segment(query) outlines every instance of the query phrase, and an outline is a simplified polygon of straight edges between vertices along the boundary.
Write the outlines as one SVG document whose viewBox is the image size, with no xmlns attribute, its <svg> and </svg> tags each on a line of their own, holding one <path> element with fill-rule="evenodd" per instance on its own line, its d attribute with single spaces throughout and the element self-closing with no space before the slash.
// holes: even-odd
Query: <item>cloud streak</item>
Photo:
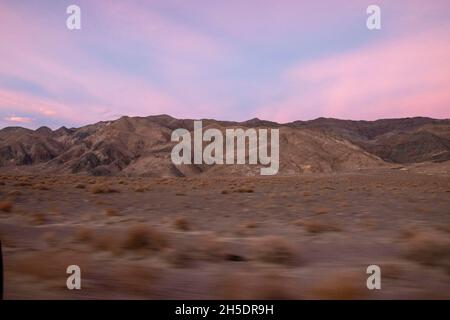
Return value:
<svg viewBox="0 0 450 320">
<path fill-rule="evenodd" d="M 9 122 L 24 123 L 22 124 L 30 123 L 34 120 L 33 119 L 24 117 L 13 116 L 7 117 L 6 117 L 3 119 Z"/>
</svg>

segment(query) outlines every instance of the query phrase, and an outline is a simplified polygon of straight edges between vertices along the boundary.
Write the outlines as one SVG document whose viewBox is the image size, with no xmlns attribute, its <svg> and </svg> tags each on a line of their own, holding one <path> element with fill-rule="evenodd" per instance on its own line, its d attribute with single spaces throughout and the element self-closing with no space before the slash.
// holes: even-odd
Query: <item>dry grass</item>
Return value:
<svg viewBox="0 0 450 320">
<path fill-rule="evenodd" d="M 441 266 L 450 267 L 450 239 L 445 235 L 437 233 L 433 233 L 430 231 L 420 231 L 415 234 L 408 242 L 406 246 L 406 257 L 423 265 L 436 266 Z"/>
<path fill-rule="evenodd" d="M 20 196 L 22 193 L 18 190 L 12 190 L 8 192 L 7 195 L 10 196 Z"/>
<path fill-rule="evenodd" d="M 11 212 L 13 207 L 12 203 L 10 202 L 12 201 L 5 200 L 4 201 L 0 201 L 0 210 L 4 212 Z"/>
<path fill-rule="evenodd" d="M 131 226 L 127 231 L 126 238 L 123 244 L 123 248 L 130 250 L 135 250 L 148 249 L 156 251 L 159 251 L 168 246 L 168 242 L 167 237 L 162 233 L 150 227 L 142 225 Z"/>
<path fill-rule="evenodd" d="M 94 238 L 94 233 L 92 229 L 84 227 L 81 227 L 74 231 L 74 237 L 75 241 L 82 242 L 89 242 L 93 240 Z"/>
<path fill-rule="evenodd" d="M 30 216 L 30 220 L 31 224 L 36 225 L 41 225 L 47 223 L 48 221 L 47 215 L 43 213 L 34 213 Z"/>
<path fill-rule="evenodd" d="M 215 291 L 218 299 L 235 300 L 249 299 L 254 300 L 280 300 L 299 299 L 298 289 L 292 287 L 292 282 L 288 279 L 272 272 L 268 273 L 259 271 L 250 273 L 246 272 L 242 272 L 223 270 L 218 276 Z"/>
<path fill-rule="evenodd" d="M 46 242 L 49 247 L 55 247 L 57 244 L 57 240 L 58 240 L 55 233 L 51 231 L 47 232 L 42 235 L 42 239 Z"/>
<path fill-rule="evenodd" d="M 108 208 L 104 209 L 105 216 L 106 215 L 110 217 L 119 216 L 120 214 L 118 210 L 114 208 Z"/>
<path fill-rule="evenodd" d="M 225 244 L 217 235 L 213 234 L 208 234 L 201 239 L 199 246 L 201 254 L 201 258 L 208 261 L 224 261 L 226 256 Z"/>
<path fill-rule="evenodd" d="M 325 278 L 320 281 L 311 291 L 312 296 L 317 299 L 345 300 L 364 299 L 367 297 L 368 291 L 366 284 L 366 280 L 360 273 L 354 273 L 345 272 L 341 273 L 337 273 L 325 275 Z"/>
<path fill-rule="evenodd" d="M 18 187 L 31 187 L 32 185 L 31 183 L 25 182 L 18 182 L 14 184 L 13 185 L 13 186 Z"/>
<path fill-rule="evenodd" d="M 382 277 L 388 279 L 400 279 L 405 272 L 405 265 L 402 264 L 397 262 L 387 262 L 385 263 L 381 263 L 380 265 L 382 273 Z"/>
<path fill-rule="evenodd" d="M 120 191 L 105 184 L 96 184 L 91 188 L 91 192 L 95 194 L 100 194 L 113 193 L 117 193 Z"/>
<path fill-rule="evenodd" d="M 279 236 L 265 236 L 258 239 L 254 245 L 254 249 L 256 254 L 256 258 L 261 261 L 271 263 L 287 265 L 291 265 L 297 263 L 298 256 L 295 249 L 288 240 L 283 238 Z"/>
<path fill-rule="evenodd" d="M 111 275 L 111 281 L 109 281 L 113 286 L 113 291 L 122 292 L 126 292 L 131 295 L 139 297 L 151 298 L 153 293 L 153 286 L 158 277 L 160 270 L 150 266 L 137 264 L 125 264 L 114 269 Z"/>
<path fill-rule="evenodd" d="M 173 224 L 176 229 L 182 231 L 189 231 L 190 229 L 190 225 L 188 219 L 184 217 L 178 217 L 174 220 Z"/>
<path fill-rule="evenodd" d="M 50 280 L 59 280 L 61 287 L 65 287 L 65 284 L 67 276 L 66 272 L 67 266 L 74 264 L 79 265 L 83 270 L 86 265 L 86 257 L 81 254 L 72 252 L 39 251 L 41 252 L 32 253 L 20 258 L 15 258 L 10 261 L 5 266 L 9 271 L 28 275 L 36 278 Z"/>
<path fill-rule="evenodd" d="M 150 188 L 145 186 L 138 186 L 133 190 L 136 192 L 145 192 L 150 191 Z"/>
<path fill-rule="evenodd" d="M 404 240 L 411 239 L 415 237 L 419 232 L 419 228 L 417 225 L 413 224 L 410 224 L 406 226 L 400 231 L 400 238 Z"/>
<path fill-rule="evenodd" d="M 116 235 L 109 232 L 105 232 L 107 233 L 102 233 L 95 235 L 92 242 L 94 247 L 95 248 L 99 250 L 106 251 L 108 251 L 112 253 L 117 254 L 121 253 L 121 246 L 119 240 Z"/>
<path fill-rule="evenodd" d="M 325 214 L 329 213 L 331 210 L 330 208 L 322 207 L 318 207 L 320 208 L 315 208 L 313 211 L 314 213 L 318 215 Z"/>
<path fill-rule="evenodd" d="M 44 191 L 50 190 L 51 189 L 44 184 L 42 183 L 40 184 L 38 184 L 34 186 L 34 189 Z"/>
<path fill-rule="evenodd" d="M 238 227 L 236 231 L 236 234 L 240 236 L 246 236 L 251 235 L 255 233 L 255 229 L 260 225 L 257 222 L 253 221 L 247 221 L 238 225 Z"/>
<path fill-rule="evenodd" d="M 255 221 L 247 221 L 249 222 L 244 222 L 242 225 L 243 228 L 250 229 L 254 229 L 258 227 L 259 225 L 259 223 Z"/>
<path fill-rule="evenodd" d="M 168 263 L 172 266 L 178 268 L 188 268 L 193 266 L 196 260 L 199 260 L 198 253 L 195 247 L 190 244 L 184 244 L 178 246 L 175 248 L 170 248 L 165 251 L 164 257 Z"/>
<path fill-rule="evenodd" d="M 436 229 L 447 233 L 450 233 L 450 224 L 441 224 L 437 226 L 436 225 Z"/>
<path fill-rule="evenodd" d="M 340 227 L 337 223 L 329 221 L 320 221 L 316 219 L 306 219 L 304 220 L 299 220 L 295 221 L 295 224 L 298 225 L 303 226 L 307 232 L 314 234 L 322 233 L 327 232 L 336 232 L 341 231 Z"/>
</svg>

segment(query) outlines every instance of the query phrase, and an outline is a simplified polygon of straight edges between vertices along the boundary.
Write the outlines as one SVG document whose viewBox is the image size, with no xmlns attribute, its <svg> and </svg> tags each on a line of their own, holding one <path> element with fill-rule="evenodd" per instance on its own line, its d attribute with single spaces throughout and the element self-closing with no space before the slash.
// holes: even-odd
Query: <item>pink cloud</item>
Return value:
<svg viewBox="0 0 450 320">
<path fill-rule="evenodd" d="M 450 30 L 450 26 L 436 30 L 431 30 L 420 34 L 382 42 L 349 52 L 293 66 L 282 75 L 282 85 L 273 89 L 272 102 L 261 107 L 259 113 L 261 117 L 284 121 L 291 121 L 295 119 L 315 118 L 320 116 L 355 119 L 371 119 L 393 117 L 420 116 L 420 115 L 441 118 L 450 117 L 450 59 L 450 43 L 445 40 Z"/>
<path fill-rule="evenodd" d="M 3 119 L 10 122 L 25 123 L 29 123 L 33 121 L 31 118 L 24 117 L 12 116 L 10 117 L 6 117 Z"/>
</svg>

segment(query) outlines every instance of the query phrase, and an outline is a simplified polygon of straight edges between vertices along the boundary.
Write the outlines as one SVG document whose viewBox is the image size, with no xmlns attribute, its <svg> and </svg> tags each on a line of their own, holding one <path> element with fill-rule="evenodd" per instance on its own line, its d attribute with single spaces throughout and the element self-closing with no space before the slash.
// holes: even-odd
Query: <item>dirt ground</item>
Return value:
<svg viewBox="0 0 450 320">
<path fill-rule="evenodd" d="M 450 299 L 450 175 L 422 174 L 390 169 L 380 169 L 336 174 L 319 174 L 291 177 L 159 178 L 95 177 L 83 176 L 16 176 L 3 174 L 0 178 L 0 234 L 3 247 L 5 299 L 304 299 L 417 299 Z M 66 267 L 77 264 L 81 269 L 81 290 L 68 290 L 66 286 Z M 377 264 L 381 269 L 381 290 L 368 290 L 366 286 L 366 267 Z"/>
</svg>

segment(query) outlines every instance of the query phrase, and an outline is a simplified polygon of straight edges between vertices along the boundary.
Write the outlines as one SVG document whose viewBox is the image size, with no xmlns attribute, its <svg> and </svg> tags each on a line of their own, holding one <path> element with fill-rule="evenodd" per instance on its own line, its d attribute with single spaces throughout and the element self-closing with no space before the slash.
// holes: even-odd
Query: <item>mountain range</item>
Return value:
<svg viewBox="0 0 450 320">
<path fill-rule="evenodd" d="M 62 127 L 56 130 L 44 127 L 34 130 L 18 127 L 7 127 L 0 130 L 0 172 L 18 172 L 60 174 L 167 176 L 220 175 L 259 175 L 259 167 L 255 165 L 186 165 L 176 166 L 172 164 L 170 154 L 175 143 L 171 141 L 171 132 L 179 127 L 193 131 L 193 119 L 177 119 L 167 115 L 158 115 L 145 117 L 129 117 L 125 116 L 113 121 L 104 121 L 77 128 Z M 420 163 L 441 163 L 450 160 L 450 119 L 441 120 L 422 117 L 387 119 L 372 121 L 358 121 L 323 118 L 307 121 L 296 121 L 282 124 L 255 118 L 244 122 L 221 121 L 208 119 L 203 119 L 203 128 L 217 128 L 221 130 L 228 128 L 280 128 L 280 175 L 339 172 L 370 168 L 404 166 Z"/>
</svg>

